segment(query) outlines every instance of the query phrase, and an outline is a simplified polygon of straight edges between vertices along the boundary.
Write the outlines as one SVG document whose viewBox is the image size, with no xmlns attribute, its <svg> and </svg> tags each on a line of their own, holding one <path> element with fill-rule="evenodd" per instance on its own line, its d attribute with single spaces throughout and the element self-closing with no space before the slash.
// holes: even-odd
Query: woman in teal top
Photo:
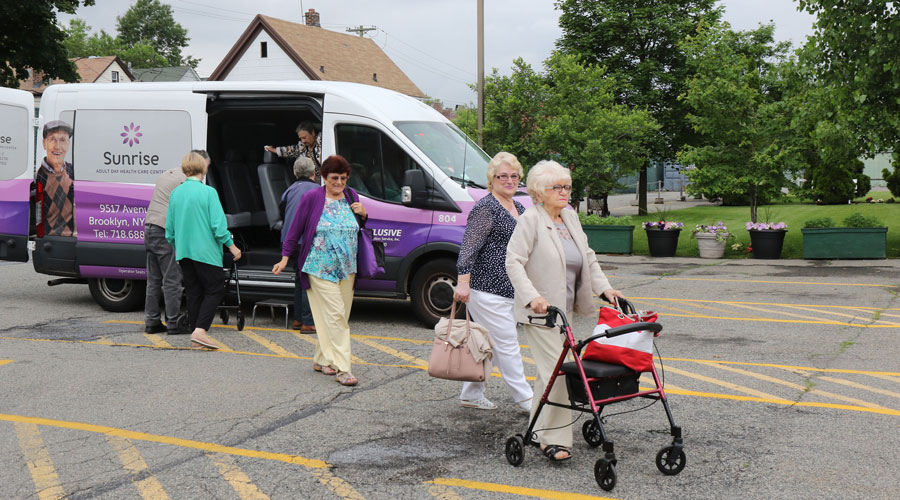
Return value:
<svg viewBox="0 0 900 500">
<path fill-rule="evenodd" d="M 321 171 L 325 186 L 310 191 L 303 195 L 290 228 L 282 244 L 282 260 L 274 265 L 273 273 L 277 275 L 285 268 L 290 257 L 296 253 L 301 264 L 300 282 L 294 284 L 308 289 L 308 296 L 318 338 L 314 359 L 313 370 L 329 375 L 334 375 L 337 382 L 346 386 L 356 385 L 359 380 L 350 372 L 351 354 L 349 319 L 353 297 L 353 291 L 357 269 L 358 231 L 357 215 L 364 221 L 368 214 L 355 192 L 346 185 L 351 172 L 349 164 L 342 156 L 334 155 L 323 161 Z"/>
<path fill-rule="evenodd" d="M 181 267 L 190 323 L 192 347 L 218 349 L 218 345 L 206 335 L 210 327 L 217 308 L 225 293 L 222 266 L 223 259 L 222 246 L 227 245 L 235 260 L 240 259 L 241 251 L 236 247 L 228 230 L 226 218 L 217 193 L 213 188 L 202 183 L 210 162 L 197 153 L 192 152 L 183 157 L 181 168 L 188 179 L 173 190 L 170 196 L 166 220 L 166 238 L 175 249 L 176 259 Z"/>
</svg>

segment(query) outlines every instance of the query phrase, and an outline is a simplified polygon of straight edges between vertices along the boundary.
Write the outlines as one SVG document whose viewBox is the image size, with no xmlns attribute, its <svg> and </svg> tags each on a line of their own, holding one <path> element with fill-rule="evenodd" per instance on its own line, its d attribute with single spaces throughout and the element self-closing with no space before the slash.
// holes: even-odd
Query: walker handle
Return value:
<svg viewBox="0 0 900 500">
<path fill-rule="evenodd" d="M 568 323 L 564 314 L 561 310 L 553 306 L 548 306 L 546 315 L 534 316 L 528 314 L 529 323 L 540 326 L 552 327 L 557 326 L 555 319 L 557 315 L 561 318 L 561 327 L 567 327 Z M 545 320 L 542 322 L 537 322 L 534 320 Z"/>
</svg>

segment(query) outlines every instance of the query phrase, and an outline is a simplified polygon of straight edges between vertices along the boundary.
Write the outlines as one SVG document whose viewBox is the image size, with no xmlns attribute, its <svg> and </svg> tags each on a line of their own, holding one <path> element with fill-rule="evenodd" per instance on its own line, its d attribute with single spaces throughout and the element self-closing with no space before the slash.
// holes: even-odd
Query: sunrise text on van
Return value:
<svg viewBox="0 0 900 500">
<path fill-rule="evenodd" d="M 146 166 L 150 165 L 154 166 L 158 166 L 159 162 L 159 156 L 155 154 L 151 155 L 141 153 L 129 154 L 114 154 L 110 152 L 104 152 L 103 156 L 104 160 L 104 165 L 131 165 Z"/>
</svg>

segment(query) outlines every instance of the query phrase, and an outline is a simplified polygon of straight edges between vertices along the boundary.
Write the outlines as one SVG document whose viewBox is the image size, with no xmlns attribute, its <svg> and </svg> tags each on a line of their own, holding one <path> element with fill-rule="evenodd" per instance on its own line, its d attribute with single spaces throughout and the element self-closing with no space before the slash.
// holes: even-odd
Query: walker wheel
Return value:
<svg viewBox="0 0 900 500">
<path fill-rule="evenodd" d="M 243 313 L 239 311 L 237 314 L 237 324 L 236 322 L 237 331 L 242 331 L 244 327 L 245 323 L 245 319 Z"/>
<path fill-rule="evenodd" d="M 586 443 L 592 447 L 596 447 L 602 444 L 602 437 L 598 425 L 594 419 L 584 422 L 582 429 L 582 433 Z"/>
<path fill-rule="evenodd" d="M 507 460 L 512 465 L 517 467 L 523 463 L 524 459 L 524 443 L 521 435 L 518 435 L 511 437 L 507 440 L 505 450 Z"/>
<path fill-rule="evenodd" d="M 676 453 L 674 445 L 661 448 L 656 456 L 656 464 L 659 471 L 666 475 L 674 476 L 680 473 L 684 468 L 686 464 L 686 456 L 683 450 L 679 449 Z"/>
<path fill-rule="evenodd" d="M 224 325 L 227 325 L 229 321 L 229 314 L 227 310 L 223 309 L 219 311 L 219 316 L 221 320 Z"/>
<path fill-rule="evenodd" d="M 595 478 L 600 488 L 606 491 L 611 491 L 616 486 L 617 478 L 615 467 L 616 466 L 604 458 L 600 458 L 595 464 L 594 471 Z"/>
</svg>

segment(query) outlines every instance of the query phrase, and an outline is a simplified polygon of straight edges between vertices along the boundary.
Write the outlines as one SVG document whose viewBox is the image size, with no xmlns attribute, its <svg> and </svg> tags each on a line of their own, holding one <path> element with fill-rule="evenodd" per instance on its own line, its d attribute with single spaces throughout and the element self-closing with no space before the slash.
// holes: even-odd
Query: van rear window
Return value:
<svg viewBox="0 0 900 500">
<path fill-rule="evenodd" d="M 395 122 L 395 126 L 436 164 L 442 170 L 452 179 L 468 185 L 482 188 L 486 187 L 487 168 L 490 158 L 469 138 L 460 130 L 452 124 L 437 122 Z"/>
</svg>

